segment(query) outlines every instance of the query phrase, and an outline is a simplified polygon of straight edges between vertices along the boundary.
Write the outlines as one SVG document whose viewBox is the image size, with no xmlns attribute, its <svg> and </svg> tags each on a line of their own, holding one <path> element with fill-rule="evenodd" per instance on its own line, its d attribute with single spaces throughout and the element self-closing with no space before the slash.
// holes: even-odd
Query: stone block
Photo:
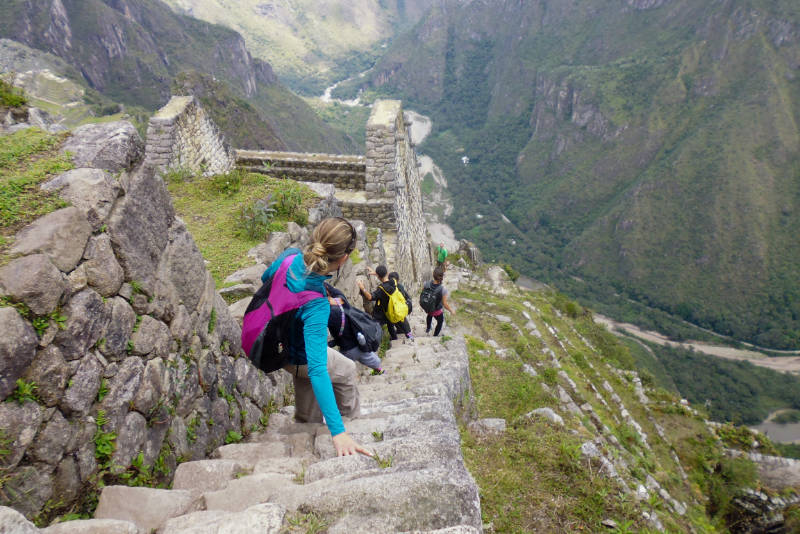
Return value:
<svg viewBox="0 0 800 534">
<path fill-rule="evenodd" d="M 193 499 L 190 491 L 180 490 L 167 490 L 137 487 L 115 486 L 108 486 L 103 488 L 95 514 L 95 519 L 115 519 L 134 523 L 145 532 L 157 529 L 163 525 L 168 519 L 185 514 L 193 510 Z"/>
<path fill-rule="evenodd" d="M 220 490 L 226 487 L 230 481 L 235 479 L 237 475 L 245 471 L 244 467 L 239 463 L 233 460 L 221 460 L 206 460 L 187 462 L 179 465 L 175 473 L 173 484 L 173 489 L 185 490 L 202 493 Z"/>
<path fill-rule="evenodd" d="M 245 477 L 231 481 L 224 490 L 204 493 L 203 497 L 207 510 L 221 510 L 231 512 L 240 512 L 252 506 L 270 501 L 278 494 L 284 492 L 291 483 L 290 479 L 285 476 L 276 474 L 259 474 Z"/>
</svg>

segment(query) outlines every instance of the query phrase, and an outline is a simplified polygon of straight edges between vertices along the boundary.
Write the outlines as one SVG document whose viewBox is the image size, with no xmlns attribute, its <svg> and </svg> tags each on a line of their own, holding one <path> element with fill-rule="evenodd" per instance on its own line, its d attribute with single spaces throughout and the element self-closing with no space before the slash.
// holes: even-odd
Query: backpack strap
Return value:
<svg viewBox="0 0 800 534">
<path fill-rule="evenodd" d="M 388 297 L 391 297 L 391 295 L 387 292 L 383 286 L 383 284 L 382 284 L 379 286 Z M 398 288 L 397 284 L 397 281 L 395 279 L 395 289 L 392 294 L 394 294 L 395 290 L 396 292 Z"/>
<path fill-rule="evenodd" d="M 306 290 L 296 293 L 289 290 L 287 283 L 287 274 L 291 264 L 297 255 L 291 255 L 284 259 L 274 276 L 268 300 L 273 316 L 279 315 L 289 310 L 301 307 L 308 302 L 317 298 L 323 298 L 323 294 L 312 290 Z"/>
</svg>

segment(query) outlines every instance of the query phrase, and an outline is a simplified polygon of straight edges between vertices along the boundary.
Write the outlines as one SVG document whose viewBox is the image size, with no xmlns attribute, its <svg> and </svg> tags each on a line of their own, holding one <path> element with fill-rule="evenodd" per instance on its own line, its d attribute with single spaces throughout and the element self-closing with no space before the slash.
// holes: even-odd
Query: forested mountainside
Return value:
<svg viewBox="0 0 800 534">
<path fill-rule="evenodd" d="M 267 147 L 334 152 L 353 152 L 356 146 L 346 135 L 324 125 L 300 99 L 280 85 L 268 63 L 251 57 L 241 36 L 234 31 L 175 13 L 159 0 L 47 0 L 36 2 L 21 0 L 6 0 L 0 4 L 0 35 L 59 57 L 79 71 L 87 86 L 118 102 L 154 110 L 167 102 L 175 77 L 186 71 L 205 73 L 251 107 L 242 113 L 254 112 L 280 142 Z M 248 139 L 238 123 L 229 123 L 223 131 L 235 144 L 240 139 Z M 276 109 L 298 110 L 299 117 L 287 112 L 277 115 L 269 114 Z M 214 100 L 222 103 L 223 98 L 211 98 L 203 102 L 212 113 Z M 255 142 L 241 147 L 261 148 Z"/>
<path fill-rule="evenodd" d="M 655 308 L 717 332 L 777 349 L 800 346 L 800 241 L 796 236 L 800 212 L 800 3 L 789 0 L 723 0 L 705 3 L 688 0 L 581 0 L 567 2 L 509 1 L 447 1 L 432 8 L 410 33 L 398 38 L 366 79 L 343 88 L 343 95 L 358 88 L 404 97 L 409 105 L 431 114 L 437 130 L 420 149 L 431 154 L 446 173 L 457 209 L 450 220 L 457 232 L 477 242 L 490 258 L 508 260 L 524 273 L 549 281 L 597 308 L 628 319 L 636 308 L 657 319 Z"/>
<path fill-rule="evenodd" d="M 324 88 L 354 72 L 365 70 L 375 60 L 383 44 L 397 32 L 414 25 L 430 6 L 430 0 L 293 0 L 264 1 L 260 0 L 240 0 L 233 2 L 222 0 L 163 0 L 175 10 L 209 22 L 220 24 L 233 29 L 242 34 L 250 51 L 256 56 L 269 62 L 283 82 L 296 90 L 306 94 L 321 94 Z"/>
</svg>

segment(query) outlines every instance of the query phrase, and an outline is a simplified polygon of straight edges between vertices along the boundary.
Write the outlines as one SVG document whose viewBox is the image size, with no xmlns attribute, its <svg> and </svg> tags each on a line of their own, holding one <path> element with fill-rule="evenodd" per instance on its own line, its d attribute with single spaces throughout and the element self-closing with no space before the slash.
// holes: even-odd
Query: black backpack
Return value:
<svg viewBox="0 0 800 534">
<path fill-rule="evenodd" d="M 431 282 L 426 282 L 423 289 L 422 293 L 420 294 L 419 303 L 424 312 L 431 313 L 437 310 L 441 300 L 442 292 L 441 290 L 443 286 L 441 284 L 437 287 L 433 289 Z"/>
<path fill-rule="evenodd" d="M 357 340 L 360 349 L 365 352 L 373 352 L 379 349 L 383 332 L 380 324 L 371 318 L 369 314 L 361 310 L 351 306 L 344 309 L 344 312 L 347 318 L 347 328 L 350 328 L 353 338 Z"/>
</svg>

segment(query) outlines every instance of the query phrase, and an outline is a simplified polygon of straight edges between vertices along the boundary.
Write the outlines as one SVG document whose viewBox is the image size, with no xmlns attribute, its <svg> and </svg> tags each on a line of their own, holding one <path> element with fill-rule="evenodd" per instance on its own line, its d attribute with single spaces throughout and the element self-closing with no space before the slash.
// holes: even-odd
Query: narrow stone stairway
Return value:
<svg viewBox="0 0 800 534">
<path fill-rule="evenodd" d="M 466 347 L 462 336 L 430 338 L 424 335 L 424 318 L 419 311 L 410 317 L 417 340 L 396 340 L 385 354 L 383 376 L 370 376 L 368 368 L 358 364 L 362 410 L 358 418 L 344 421 L 349 433 L 376 455 L 337 457 L 325 425 L 294 422 L 292 405 L 271 415 L 267 429 L 244 442 L 219 447 L 210 459 L 179 464 L 171 490 L 118 486 L 104 487 L 94 519 L 67 522 L 42 530 L 47 533 L 184 534 L 316 532 L 343 533 L 408 532 L 477 533 L 482 531 L 478 488 L 463 464 L 455 407 L 471 396 Z"/>
</svg>

